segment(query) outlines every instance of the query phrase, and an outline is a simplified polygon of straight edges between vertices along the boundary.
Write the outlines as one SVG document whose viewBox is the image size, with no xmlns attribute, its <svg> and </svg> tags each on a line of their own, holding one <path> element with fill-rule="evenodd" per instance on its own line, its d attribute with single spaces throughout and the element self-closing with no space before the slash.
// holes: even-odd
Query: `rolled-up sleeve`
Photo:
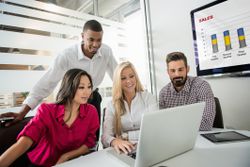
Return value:
<svg viewBox="0 0 250 167">
<path fill-rule="evenodd" d="M 19 134 L 17 138 L 17 140 L 22 136 L 26 136 L 30 138 L 31 138 L 35 145 L 36 144 L 37 144 L 41 138 L 41 137 L 45 135 L 47 126 L 46 125 L 44 122 L 44 119 L 46 119 L 46 115 L 43 113 L 46 112 L 45 109 L 46 108 L 44 104 L 42 104 L 38 109 L 36 116 L 34 116 L 21 132 Z"/>
<path fill-rule="evenodd" d="M 103 127 L 103 132 L 101 140 L 103 145 L 105 148 L 110 146 L 112 140 L 115 139 L 114 134 L 114 128 L 115 130 L 114 123 L 115 116 L 114 114 L 114 110 L 112 102 L 108 103 L 105 113 L 105 115 Z"/>
<path fill-rule="evenodd" d="M 113 50 L 109 49 L 109 56 L 110 54 L 108 64 L 109 64 L 107 70 L 108 73 L 111 79 L 112 81 L 113 79 L 113 75 L 114 71 L 117 66 L 117 62 L 114 56 L 113 55 L 112 51 Z"/>
</svg>

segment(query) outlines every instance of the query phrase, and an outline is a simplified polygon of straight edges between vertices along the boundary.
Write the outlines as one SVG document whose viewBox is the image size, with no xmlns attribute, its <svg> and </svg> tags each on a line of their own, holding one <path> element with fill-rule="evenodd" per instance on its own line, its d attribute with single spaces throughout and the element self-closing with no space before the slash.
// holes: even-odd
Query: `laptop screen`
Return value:
<svg viewBox="0 0 250 167">
<path fill-rule="evenodd" d="M 139 140 L 137 148 L 137 152 L 135 164 L 136 167 L 140 167 L 151 166 L 164 160 L 168 159 L 177 155 L 185 152 L 193 148 L 197 137 L 200 125 L 205 104 L 204 102 L 189 105 L 149 112 L 144 114 L 142 120 Z"/>
</svg>

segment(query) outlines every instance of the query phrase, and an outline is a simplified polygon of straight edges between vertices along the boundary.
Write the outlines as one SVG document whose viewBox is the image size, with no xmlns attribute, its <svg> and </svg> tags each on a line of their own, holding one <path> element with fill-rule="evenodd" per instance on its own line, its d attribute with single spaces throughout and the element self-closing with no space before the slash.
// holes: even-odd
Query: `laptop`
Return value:
<svg viewBox="0 0 250 167">
<path fill-rule="evenodd" d="M 200 103 L 197 103 L 188 105 L 165 109 L 149 112 L 144 114 L 141 121 L 141 127 L 139 139 L 137 146 L 136 155 L 135 159 L 125 154 L 120 154 L 116 153 L 114 148 L 107 150 L 107 153 L 112 157 L 117 159 L 121 161 L 124 166 L 137 167 L 146 167 L 151 166 L 178 155 L 190 150 L 194 147 L 198 134 L 205 105 L 205 101 Z"/>
</svg>

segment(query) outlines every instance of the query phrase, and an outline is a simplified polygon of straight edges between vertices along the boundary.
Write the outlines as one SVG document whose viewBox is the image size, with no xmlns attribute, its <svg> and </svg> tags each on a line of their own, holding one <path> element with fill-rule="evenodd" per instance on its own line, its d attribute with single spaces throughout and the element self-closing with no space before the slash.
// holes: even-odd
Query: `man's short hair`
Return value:
<svg viewBox="0 0 250 167">
<path fill-rule="evenodd" d="M 167 55 L 166 60 L 167 65 L 172 61 L 174 61 L 183 60 L 186 67 L 187 67 L 187 59 L 185 55 L 183 54 L 185 53 L 179 52 L 173 52 L 171 53 L 170 53 Z"/>
<path fill-rule="evenodd" d="M 99 32 L 103 31 L 101 24 L 97 21 L 95 20 L 90 20 L 88 21 L 84 24 L 83 31 L 90 30 L 97 32 Z"/>
</svg>

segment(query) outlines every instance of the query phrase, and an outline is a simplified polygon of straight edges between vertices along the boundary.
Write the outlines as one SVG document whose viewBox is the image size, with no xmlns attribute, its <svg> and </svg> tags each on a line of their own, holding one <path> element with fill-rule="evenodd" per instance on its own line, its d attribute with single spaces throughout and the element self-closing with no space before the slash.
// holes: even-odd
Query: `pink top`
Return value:
<svg viewBox="0 0 250 167">
<path fill-rule="evenodd" d="M 79 115 L 70 127 L 66 125 L 63 119 L 65 109 L 64 105 L 48 104 L 41 104 L 38 110 L 36 115 L 25 127 L 20 133 L 17 138 L 18 139 L 22 136 L 26 136 L 30 137 L 33 141 L 34 148 L 28 153 L 28 157 L 33 164 L 43 166 L 52 166 L 56 164 L 61 155 L 65 153 L 78 148 L 83 145 L 85 145 L 89 148 L 95 146 L 96 138 L 96 131 L 99 127 L 98 115 L 95 107 L 89 104 L 80 105 L 80 110 Z"/>
</svg>

